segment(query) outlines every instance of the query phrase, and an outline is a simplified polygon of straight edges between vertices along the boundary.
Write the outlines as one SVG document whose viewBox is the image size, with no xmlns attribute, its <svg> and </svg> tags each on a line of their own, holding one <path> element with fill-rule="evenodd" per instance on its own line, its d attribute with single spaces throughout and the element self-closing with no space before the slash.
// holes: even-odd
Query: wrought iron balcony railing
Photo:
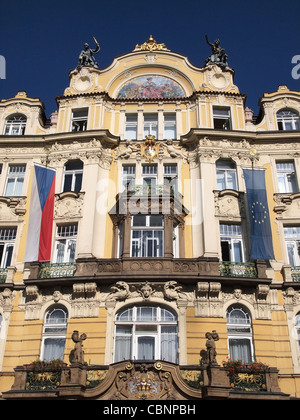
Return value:
<svg viewBox="0 0 300 420">
<path fill-rule="evenodd" d="M 73 277 L 76 269 L 76 264 L 72 262 L 70 263 L 42 263 L 40 267 L 39 276 L 40 279 L 47 278 L 71 277 Z"/>
<path fill-rule="evenodd" d="M 291 268 L 291 272 L 292 280 L 295 282 L 300 282 L 300 266 L 292 266 Z"/>
<path fill-rule="evenodd" d="M 221 261 L 219 264 L 220 274 L 221 276 L 236 277 L 246 277 L 255 278 L 258 276 L 256 267 L 255 263 L 249 262 L 239 262 Z"/>
<path fill-rule="evenodd" d="M 5 268 L 0 268 L 0 283 L 5 283 L 7 276 L 7 269 Z"/>
</svg>

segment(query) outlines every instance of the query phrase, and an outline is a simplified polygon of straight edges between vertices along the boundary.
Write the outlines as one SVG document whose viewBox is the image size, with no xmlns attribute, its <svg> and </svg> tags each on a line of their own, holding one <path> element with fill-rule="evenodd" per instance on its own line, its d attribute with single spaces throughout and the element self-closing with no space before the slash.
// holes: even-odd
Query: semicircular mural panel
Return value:
<svg viewBox="0 0 300 420">
<path fill-rule="evenodd" d="M 160 76 L 143 76 L 132 80 L 124 85 L 119 92 L 117 98 L 138 99 L 156 99 L 181 98 L 185 96 L 183 90 L 179 84 L 168 78 Z"/>
</svg>

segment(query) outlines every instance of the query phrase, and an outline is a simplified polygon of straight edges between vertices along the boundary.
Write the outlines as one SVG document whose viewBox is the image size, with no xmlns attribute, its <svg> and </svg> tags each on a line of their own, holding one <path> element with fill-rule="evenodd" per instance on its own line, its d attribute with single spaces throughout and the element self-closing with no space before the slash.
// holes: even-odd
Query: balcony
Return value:
<svg viewBox="0 0 300 420">
<path fill-rule="evenodd" d="M 258 276 L 256 265 L 255 263 L 251 262 L 238 262 L 222 261 L 219 263 L 220 275 L 223 276 L 234 277 L 238 277 L 257 278 Z"/>
<path fill-rule="evenodd" d="M 5 283 L 7 276 L 7 269 L 5 268 L 0 268 L 0 283 Z"/>
<path fill-rule="evenodd" d="M 76 264 L 74 263 L 42 263 L 40 266 L 38 277 L 41 279 L 50 278 L 52 278 L 73 277 L 76 269 Z"/>
<path fill-rule="evenodd" d="M 300 266 L 291 266 L 291 273 L 292 281 L 296 282 L 300 282 Z"/>
</svg>

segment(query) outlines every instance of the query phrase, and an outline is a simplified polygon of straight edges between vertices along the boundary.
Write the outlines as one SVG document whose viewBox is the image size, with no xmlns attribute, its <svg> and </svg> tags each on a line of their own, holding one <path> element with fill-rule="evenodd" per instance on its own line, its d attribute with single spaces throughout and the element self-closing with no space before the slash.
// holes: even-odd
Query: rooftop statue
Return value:
<svg viewBox="0 0 300 420">
<path fill-rule="evenodd" d="M 100 46 L 98 42 L 94 36 L 93 38 L 96 44 L 96 48 L 94 50 L 90 48 L 88 43 L 84 43 L 84 49 L 80 52 L 77 68 L 79 68 L 79 69 L 85 66 L 94 67 L 94 68 L 98 68 L 98 64 L 93 56 L 95 54 L 99 52 L 100 50 Z"/>
<path fill-rule="evenodd" d="M 220 40 L 216 39 L 214 43 L 209 42 L 208 37 L 208 35 L 205 35 L 206 40 L 207 44 L 211 47 L 211 51 L 212 53 L 206 60 L 204 65 L 215 64 L 223 68 L 227 67 L 228 66 L 227 59 L 228 57 L 225 51 L 220 45 Z"/>
</svg>

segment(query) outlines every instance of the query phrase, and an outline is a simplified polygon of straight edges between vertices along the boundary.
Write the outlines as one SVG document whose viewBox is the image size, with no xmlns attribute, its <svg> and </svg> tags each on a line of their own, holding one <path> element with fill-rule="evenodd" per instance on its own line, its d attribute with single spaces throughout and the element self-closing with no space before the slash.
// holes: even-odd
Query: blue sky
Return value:
<svg viewBox="0 0 300 420">
<path fill-rule="evenodd" d="M 47 116 L 56 109 L 55 97 L 62 95 L 69 82 L 68 72 L 76 67 L 79 54 L 85 41 L 93 45 L 93 35 L 97 38 L 101 46 L 101 51 L 96 56 L 100 69 L 110 65 L 115 57 L 133 50 L 136 44 L 140 44 L 147 40 L 150 34 L 160 43 L 164 42 L 169 49 L 188 57 L 192 64 L 202 68 L 210 50 L 204 38 L 207 33 L 211 41 L 219 38 L 229 57 L 228 62 L 235 71 L 235 83 L 247 97 L 246 105 L 258 113 L 258 101 L 264 92 L 276 91 L 279 84 L 285 84 L 292 90 L 300 91 L 300 79 L 296 80 L 292 78 L 291 72 L 294 65 L 291 61 L 293 56 L 300 55 L 300 0 L 294 0 L 259 0 L 244 1 L 240 0 L 219 1 L 185 0 L 152 0 L 148 2 L 133 0 L 120 1 L 114 0 L 52 0 L 48 2 L 40 0 L 0 0 L 0 54 L 6 58 L 6 79 L 0 79 L 0 99 L 12 97 L 20 90 L 26 90 L 28 96 L 40 98 L 45 103 Z"/>
</svg>

